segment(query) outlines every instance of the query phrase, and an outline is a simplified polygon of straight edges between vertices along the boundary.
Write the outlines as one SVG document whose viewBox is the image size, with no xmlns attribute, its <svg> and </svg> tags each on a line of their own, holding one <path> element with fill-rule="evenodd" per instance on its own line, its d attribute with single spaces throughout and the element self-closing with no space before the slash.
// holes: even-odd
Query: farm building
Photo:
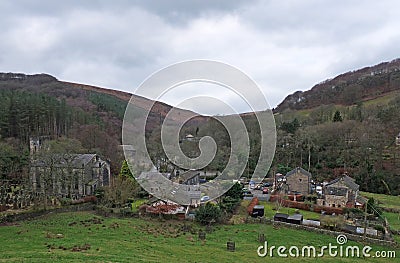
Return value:
<svg viewBox="0 0 400 263">
<path fill-rule="evenodd" d="M 290 216 L 289 214 L 280 213 L 276 213 L 274 216 L 274 221 L 284 222 L 294 224 L 302 224 L 303 219 L 303 215 L 299 214 L 294 214 Z"/>
</svg>

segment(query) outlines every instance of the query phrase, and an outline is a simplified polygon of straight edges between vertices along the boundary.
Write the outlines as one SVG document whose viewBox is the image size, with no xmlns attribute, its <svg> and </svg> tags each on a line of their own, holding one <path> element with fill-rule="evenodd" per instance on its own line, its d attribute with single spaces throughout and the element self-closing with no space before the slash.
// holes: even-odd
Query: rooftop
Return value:
<svg viewBox="0 0 400 263">
<path fill-rule="evenodd" d="M 342 181 L 346 186 L 355 191 L 359 190 L 359 185 L 355 183 L 355 179 L 352 178 L 346 175 L 343 176 L 335 179 L 327 184 L 326 185 L 327 188 L 328 186 L 336 183 L 340 181 Z"/>
<path fill-rule="evenodd" d="M 297 173 L 301 173 L 305 175 L 310 177 L 312 176 L 311 173 L 310 173 L 302 168 L 300 167 L 298 167 L 294 169 L 286 174 L 286 177 L 290 176 Z"/>
</svg>

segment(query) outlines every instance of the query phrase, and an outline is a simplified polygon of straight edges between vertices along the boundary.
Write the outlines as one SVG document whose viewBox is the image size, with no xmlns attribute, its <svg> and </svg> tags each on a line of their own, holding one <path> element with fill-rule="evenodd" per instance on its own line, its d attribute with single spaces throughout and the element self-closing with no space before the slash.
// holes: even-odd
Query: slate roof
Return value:
<svg viewBox="0 0 400 263">
<path fill-rule="evenodd" d="M 305 175 L 310 177 L 312 176 L 311 173 L 310 173 L 302 168 L 300 167 L 298 167 L 294 169 L 286 174 L 286 177 L 290 176 L 298 172 L 298 171 Z"/>
<path fill-rule="evenodd" d="M 291 220 L 297 220 L 302 221 L 303 219 L 303 215 L 299 214 L 294 214 L 290 216 L 286 219 Z"/>
<path fill-rule="evenodd" d="M 65 157 L 65 158 L 61 155 L 53 155 L 54 158 L 51 160 L 55 161 L 59 161 L 54 165 L 59 167 L 66 166 L 70 165 L 70 167 L 75 168 L 82 168 L 82 166 L 87 166 L 87 165 L 92 159 L 96 157 L 96 154 L 72 154 Z M 34 166 L 47 166 L 46 163 L 47 163 L 45 159 L 37 159 L 32 162 L 33 167 Z M 67 164 L 67 159 L 71 160 L 71 164 Z"/>
<path fill-rule="evenodd" d="M 362 205 L 366 204 L 368 201 L 368 199 L 362 196 L 358 195 L 356 199 L 356 202 L 360 203 Z"/>
<path fill-rule="evenodd" d="M 184 182 L 186 182 L 196 176 L 200 174 L 200 172 L 195 170 L 195 171 L 190 170 L 188 171 L 187 171 L 179 175 L 179 179 L 183 181 Z"/>
<path fill-rule="evenodd" d="M 277 218 L 287 219 L 289 216 L 288 214 L 281 213 L 277 213 L 274 215 L 274 219 Z"/>
<path fill-rule="evenodd" d="M 338 178 L 328 183 L 325 187 L 327 187 L 340 181 L 344 181 L 342 182 L 349 188 L 355 191 L 359 190 L 359 185 L 355 183 L 355 179 L 352 178 L 346 175 L 343 176 Z"/>
</svg>

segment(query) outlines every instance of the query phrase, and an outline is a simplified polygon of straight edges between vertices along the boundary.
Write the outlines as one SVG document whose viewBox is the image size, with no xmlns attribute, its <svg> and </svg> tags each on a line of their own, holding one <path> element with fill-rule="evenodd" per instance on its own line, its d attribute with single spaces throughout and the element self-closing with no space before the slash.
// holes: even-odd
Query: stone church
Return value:
<svg viewBox="0 0 400 263">
<path fill-rule="evenodd" d="M 30 171 L 30 182 L 33 193 L 42 193 L 46 195 L 62 198 L 66 197 L 74 199 L 78 199 L 89 195 L 93 195 L 96 189 L 103 186 L 109 185 L 111 178 L 109 162 L 101 159 L 97 154 L 65 154 L 37 155 L 41 157 L 33 157 L 33 154 L 41 150 L 44 138 L 30 138 L 30 145 L 31 158 Z"/>
</svg>

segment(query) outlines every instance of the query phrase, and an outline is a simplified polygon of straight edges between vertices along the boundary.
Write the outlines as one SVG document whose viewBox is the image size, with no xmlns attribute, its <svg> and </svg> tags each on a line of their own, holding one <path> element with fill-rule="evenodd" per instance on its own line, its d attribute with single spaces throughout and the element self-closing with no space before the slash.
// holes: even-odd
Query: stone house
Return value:
<svg viewBox="0 0 400 263">
<path fill-rule="evenodd" d="M 323 189 L 323 198 L 317 200 L 318 204 L 324 206 L 341 208 L 346 207 L 356 207 L 358 198 L 359 186 L 360 185 L 356 184 L 354 179 L 346 175 L 344 175 L 332 181 L 325 185 Z"/>
<path fill-rule="evenodd" d="M 299 193 L 303 195 L 307 195 L 310 193 L 311 185 L 311 173 L 307 172 L 307 171 L 300 167 L 298 167 L 287 173 L 285 177 L 287 189 L 289 193 Z"/>
<path fill-rule="evenodd" d="M 192 173 L 187 173 L 186 184 L 178 182 L 183 179 L 179 175 L 171 180 L 170 180 L 154 169 L 153 171 L 143 172 L 138 176 L 137 180 L 146 191 L 151 195 L 155 196 L 160 199 L 164 201 L 171 201 L 186 206 L 198 206 L 200 203 L 201 193 L 200 188 L 198 184 L 192 184 L 197 180 L 198 182 L 199 176 L 199 172 L 188 171 Z M 181 174 L 185 175 L 186 173 Z"/>
<path fill-rule="evenodd" d="M 178 181 L 179 184 L 192 185 L 198 185 L 200 181 L 200 172 L 196 170 L 190 170 L 188 171 L 187 171 L 178 175 L 177 177 Z"/>
</svg>

